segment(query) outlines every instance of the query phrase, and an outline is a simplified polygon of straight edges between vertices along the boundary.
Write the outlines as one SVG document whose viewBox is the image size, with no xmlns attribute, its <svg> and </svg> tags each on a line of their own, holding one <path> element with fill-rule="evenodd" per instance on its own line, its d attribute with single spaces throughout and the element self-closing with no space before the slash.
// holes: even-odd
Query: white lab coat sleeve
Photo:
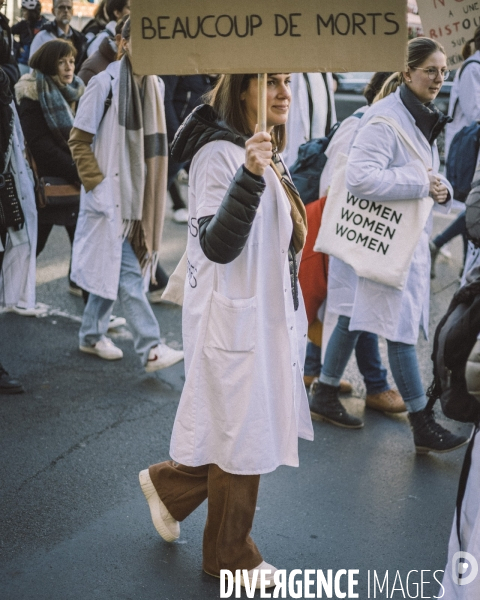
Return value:
<svg viewBox="0 0 480 600">
<path fill-rule="evenodd" d="M 469 123 L 480 120 L 480 65 L 475 63 L 474 63 L 467 66 L 462 73 L 459 82 L 459 97 L 458 101 L 465 116 Z"/>
<path fill-rule="evenodd" d="M 453 199 L 454 195 L 452 186 L 448 180 L 443 174 L 437 173 L 437 175 L 440 179 L 442 183 L 446 186 L 450 194 L 450 199 L 446 203 L 442 204 L 434 203 L 434 210 L 438 212 L 446 214 L 450 212 L 452 208 L 453 204 Z"/>
<path fill-rule="evenodd" d="M 105 103 L 112 85 L 112 77 L 105 71 L 91 78 L 84 94 L 80 100 L 74 122 L 74 127 L 91 134 L 96 135 L 105 112 Z"/>
<path fill-rule="evenodd" d="M 391 166 L 395 161 L 395 156 L 399 156 L 399 141 L 396 134 L 391 127 L 383 123 L 368 123 L 358 132 L 349 155 L 346 174 L 346 185 L 348 190 L 356 196 L 375 201 L 399 200 L 421 198 L 428 196 L 429 192 L 429 181 L 427 171 L 421 160 L 412 158 L 409 162 L 400 166 Z"/>
<path fill-rule="evenodd" d="M 45 31 L 41 31 L 35 35 L 31 44 L 30 49 L 30 57 L 32 57 L 39 48 L 52 39 L 57 39 L 49 32 Z"/>
<path fill-rule="evenodd" d="M 325 152 L 327 157 L 327 161 L 321 175 L 319 193 L 319 198 L 325 197 L 330 186 L 333 178 L 336 156 L 340 153 L 348 154 L 351 142 L 360 120 L 356 117 L 349 117 L 343 121 L 330 142 Z"/>
<path fill-rule="evenodd" d="M 238 160 L 231 148 L 232 144 L 228 142 L 211 142 L 200 150 L 194 158 L 195 164 L 197 197 L 196 204 L 196 218 L 214 215 L 220 206 L 231 183 L 238 169 Z M 224 148 L 219 153 L 219 143 L 223 144 Z M 194 166 L 192 163 L 192 170 Z"/>
<path fill-rule="evenodd" d="M 165 84 L 163 79 L 159 76 L 158 78 L 158 82 L 161 96 L 163 103 L 165 99 Z"/>
<path fill-rule="evenodd" d="M 328 93 L 330 97 L 331 109 L 331 118 L 330 127 L 332 127 L 337 121 L 335 101 L 334 90 L 334 79 L 332 73 L 327 73 Z"/>
<path fill-rule="evenodd" d="M 108 37 L 108 33 L 104 31 L 101 31 L 90 44 L 87 49 L 87 57 L 89 57 L 95 52 L 99 49 L 100 45 L 103 40 L 104 39 Z"/>
</svg>

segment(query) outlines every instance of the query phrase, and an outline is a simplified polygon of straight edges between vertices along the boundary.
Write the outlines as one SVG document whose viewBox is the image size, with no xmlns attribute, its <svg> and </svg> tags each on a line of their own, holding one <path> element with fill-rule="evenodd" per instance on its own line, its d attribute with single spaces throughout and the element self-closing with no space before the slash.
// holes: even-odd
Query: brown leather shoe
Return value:
<svg viewBox="0 0 480 600">
<path fill-rule="evenodd" d="M 407 408 L 400 394 L 397 390 L 390 389 L 377 394 L 371 394 L 366 396 L 366 406 L 375 410 L 391 413 L 396 413 L 405 412 Z"/>
<path fill-rule="evenodd" d="M 311 376 L 304 375 L 303 380 L 304 378 L 304 383 L 307 389 L 308 389 L 315 379 L 318 379 L 319 375 L 315 375 Z"/>
<path fill-rule="evenodd" d="M 343 380 L 341 380 L 339 386 L 339 393 L 342 394 L 348 394 L 352 392 L 353 388 L 349 381 Z"/>
</svg>

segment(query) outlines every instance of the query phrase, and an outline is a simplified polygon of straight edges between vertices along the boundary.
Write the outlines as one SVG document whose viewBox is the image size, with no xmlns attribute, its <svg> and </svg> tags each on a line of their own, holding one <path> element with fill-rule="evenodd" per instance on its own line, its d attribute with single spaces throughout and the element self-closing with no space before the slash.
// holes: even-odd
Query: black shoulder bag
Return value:
<svg viewBox="0 0 480 600">
<path fill-rule="evenodd" d="M 0 233 L 5 233 L 9 228 L 13 228 L 18 231 L 23 228 L 25 222 L 25 218 L 18 193 L 16 187 L 14 176 L 12 172 L 8 172 L 8 167 L 11 163 L 11 156 L 13 149 L 13 134 L 7 152 L 7 157 L 5 163 L 6 167 L 4 172 L 0 176 Z"/>
</svg>

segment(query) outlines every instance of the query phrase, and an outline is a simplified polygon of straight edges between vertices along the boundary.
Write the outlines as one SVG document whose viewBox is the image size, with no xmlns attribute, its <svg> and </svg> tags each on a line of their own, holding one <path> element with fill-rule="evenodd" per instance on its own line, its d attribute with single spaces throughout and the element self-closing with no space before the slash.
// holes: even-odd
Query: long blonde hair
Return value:
<svg viewBox="0 0 480 600">
<path fill-rule="evenodd" d="M 446 54 L 442 45 L 436 41 L 429 38 L 421 37 L 412 39 L 408 42 L 406 50 L 406 57 L 405 62 L 406 66 L 405 70 L 418 67 L 432 54 L 439 51 Z M 384 98 L 395 91 L 405 81 L 403 72 L 395 72 L 386 80 L 380 91 L 374 99 L 374 103 Z"/>
</svg>

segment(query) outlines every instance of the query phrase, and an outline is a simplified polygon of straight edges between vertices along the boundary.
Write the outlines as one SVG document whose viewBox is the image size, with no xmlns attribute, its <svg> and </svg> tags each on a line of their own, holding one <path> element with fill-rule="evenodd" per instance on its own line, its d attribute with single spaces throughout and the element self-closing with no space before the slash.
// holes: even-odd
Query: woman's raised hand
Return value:
<svg viewBox="0 0 480 600">
<path fill-rule="evenodd" d="M 448 195 L 448 188 L 442 183 L 441 179 L 430 170 L 429 174 L 428 174 L 430 182 L 430 188 L 429 193 L 431 198 L 436 202 L 441 204 L 447 201 Z"/>
<path fill-rule="evenodd" d="M 272 159 L 273 149 L 271 141 L 271 135 L 266 132 L 257 132 L 255 129 L 255 133 L 246 143 L 246 154 L 245 167 L 252 173 L 259 176 L 263 176 L 266 169 L 269 165 Z"/>
</svg>

